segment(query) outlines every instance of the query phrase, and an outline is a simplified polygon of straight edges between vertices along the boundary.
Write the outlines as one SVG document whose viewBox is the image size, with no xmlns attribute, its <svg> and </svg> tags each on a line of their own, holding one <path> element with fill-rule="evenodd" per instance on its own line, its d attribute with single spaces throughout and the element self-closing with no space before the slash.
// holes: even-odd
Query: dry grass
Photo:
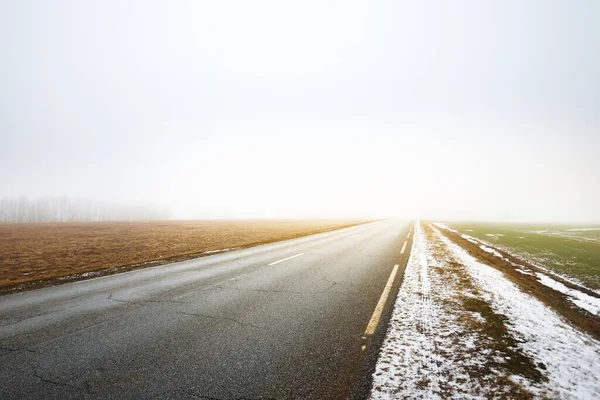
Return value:
<svg viewBox="0 0 600 400">
<path fill-rule="evenodd" d="M 474 365 L 467 368 L 470 378 L 481 381 L 482 387 L 493 388 L 505 391 L 504 395 L 514 399 L 530 399 L 534 396 L 519 384 L 507 378 L 514 375 L 521 376 L 538 383 L 547 379 L 538 369 L 532 358 L 523 353 L 516 339 L 511 335 L 506 324 L 507 319 L 504 315 L 494 312 L 489 302 L 484 299 L 472 278 L 463 265 L 455 261 L 447 252 L 447 248 L 434 236 L 433 229 L 430 224 L 422 224 L 423 232 L 440 264 L 431 266 L 429 270 L 432 274 L 439 274 L 439 280 L 437 284 L 459 296 L 447 298 L 444 307 L 455 315 L 455 321 L 465 327 L 465 331 L 470 332 L 477 335 L 476 348 L 480 351 L 485 349 L 490 351 L 490 355 L 496 355 L 501 362 L 489 355 L 481 365 Z M 469 350 L 459 349 L 464 352 L 463 357 L 467 358 L 471 355 Z M 452 392 L 452 388 L 448 388 L 448 396 Z M 475 318 L 473 314 L 478 314 L 479 318 Z"/>
<path fill-rule="evenodd" d="M 332 220 L 247 220 L 243 221 L 204 221 L 132 222 L 4 224 L 0 224 L 0 293 L 49 284 L 66 280 L 82 279 L 81 274 L 101 271 L 98 275 L 138 267 L 142 264 L 152 262 L 156 264 L 199 256 L 203 252 L 227 248 L 245 247 L 327 231 L 357 224 L 366 221 Z"/>
</svg>

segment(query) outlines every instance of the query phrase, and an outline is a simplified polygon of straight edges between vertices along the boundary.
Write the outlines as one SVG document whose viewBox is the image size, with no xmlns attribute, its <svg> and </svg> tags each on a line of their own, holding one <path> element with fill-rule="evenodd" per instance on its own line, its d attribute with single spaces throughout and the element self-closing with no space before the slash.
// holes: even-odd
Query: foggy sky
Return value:
<svg viewBox="0 0 600 400">
<path fill-rule="evenodd" d="M 360 217 L 395 216 L 427 218 L 544 221 L 600 221 L 600 8 L 598 1 L 347 1 L 257 2 L 197 1 L 0 1 L 0 196 L 67 196 L 126 203 L 167 205 L 175 217 Z"/>
</svg>

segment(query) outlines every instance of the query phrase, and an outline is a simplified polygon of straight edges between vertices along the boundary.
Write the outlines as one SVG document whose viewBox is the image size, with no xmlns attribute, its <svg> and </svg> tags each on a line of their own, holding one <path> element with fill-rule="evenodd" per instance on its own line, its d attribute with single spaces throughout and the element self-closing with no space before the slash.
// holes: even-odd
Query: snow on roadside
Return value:
<svg viewBox="0 0 600 400">
<path fill-rule="evenodd" d="M 545 365 L 548 382 L 542 385 L 541 389 L 547 389 L 556 397 L 577 399 L 600 398 L 600 343 L 575 329 L 566 323 L 555 313 L 538 300 L 530 295 L 521 292 L 517 286 L 505 278 L 501 272 L 489 266 L 480 263 L 468 254 L 465 250 L 436 231 L 438 237 L 465 266 L 488 298 L 495 312 L 505 315 L 509 320 L 508 329 L 520 340 L 523 351 L 535 360 Z"/>
<path fill-rule="evenodd" d="M 463 277 L 468 275 L 464 270 L 456 272 L 456 264 L 440 258 L 439 249 L 428 242 L 418 222 L 415 227 L 412 249 L 390 323 L 373 376 L 371 399 L 426 398 L 471 398 L 508 397 L 512 394 L 529 393 L 516 383 L 509 380 L 502 371 L 490 367 L 491 363 L 497 366 L 499 354 L 490 344 L 490 338 L 474 327 L 481 326 L 483 317 L 475 312 L 464 309 L 464 296 L 476 299 L 476 292 L 465 286 Z"/>
<path fill-rule="evenodd" d="M 435 286 L 436 282 L 429 279 L 428 268 L 429 252 L 419 224 L 415 224 L 414 238 L 411 252 L 388 331 L 373 378 L 373 390 L 370 398 L 377 399 L 402 398 L 433 398 L 441 394 L 440 380 L 444 379 L 459 392 L 470 393 L 469 383 L 467 371 L 457 366 L 451 356 L 454 346 L 451 341 L 453 337 L 462 337 L 462 346 L 469 348 L 473 346 L 473 338 L 456 323 L 452 314 L 446 313 L 440 305 L 431 301 L 430 288 L 432 283 L 443 298 L 454 293 L 444 293 L 442 288 Z M 448 352 L 449 358 L 440 357 L 433 348 L 441 348 L 443 352 Z M 476 356 L 469 363 L 480 363 Z M 460 384 L 456 378 L 462 378 L 465 382 Z M 452 373 L 454 379 L 446 378 Z"/>
<path fill-rule="evenodd" d="M 392 316 L 373 376 L 370 399 L 439 398 L 558 398 L 575 399 L 600 398 L 600 376 L 596 372 L 600 367 L 600 343 L 563 321 L 557 314 L 531 295 L 523 293 L 499 271 L 478 261 L 435 229 L 424 230 L 416 223 L 412 249 Z M 466 306 L 469 304 L 481 305 L 481 309 Z M 500 329 L 505 333 L 499 336 L 494 329 Z"/>
<path fill-rule="evenodd" d="M 210 250 L 202 252 L 201 255 L 208 255 L 225 252 L 232 251 L 238 249 L 239 249 L 239 247 L 236 247 L 232 248 L 227 248 L 214 250 Z"/>
</svg>

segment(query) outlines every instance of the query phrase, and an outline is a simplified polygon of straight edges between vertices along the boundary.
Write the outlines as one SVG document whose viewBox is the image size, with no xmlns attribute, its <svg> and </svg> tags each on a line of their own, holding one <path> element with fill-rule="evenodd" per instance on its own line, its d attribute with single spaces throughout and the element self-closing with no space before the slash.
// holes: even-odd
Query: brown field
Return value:
<svg viewBox="0 0 600 400">
<path fill-rule="evenodd" d="M 117 222 L 0 224 L 0 293 L 36 287 L 93 276 L 97 276 L 140 267 L 193 258 L 207 251 L 229 248 L 245 247 L 327 231 L 366 222 L 346 220 L 260 220 L 228 221 L 211 221 Z"/>
</svg>

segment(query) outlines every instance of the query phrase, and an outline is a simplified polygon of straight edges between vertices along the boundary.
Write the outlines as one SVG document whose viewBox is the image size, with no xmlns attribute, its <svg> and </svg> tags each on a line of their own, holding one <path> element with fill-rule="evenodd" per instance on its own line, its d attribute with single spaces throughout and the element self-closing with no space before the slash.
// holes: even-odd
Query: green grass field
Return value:
<svg viewBox="0 0 600 400">
<path fill-rule="evenodd" d="M 561 274 L 577 279 L 590 288 L 596 290 L 600 289 L 600 224 L 587 226 L 548 224 L 480 223 L 447 223 L 447 225 L 461 232 L 505 248 L 515 254 L 552 269 Z"/>
</svg>

